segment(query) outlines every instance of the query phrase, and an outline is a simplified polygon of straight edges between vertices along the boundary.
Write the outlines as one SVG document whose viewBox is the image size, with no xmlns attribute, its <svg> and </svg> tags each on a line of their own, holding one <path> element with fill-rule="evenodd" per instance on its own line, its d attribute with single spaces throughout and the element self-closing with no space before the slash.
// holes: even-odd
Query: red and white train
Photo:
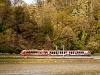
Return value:
<svg viewBox="0 0 100 75">
<path fill-rule="evenodd" d="M 73 55 L 77 56 L 81 55 L 79 56 L 84 56 L 91 55 L 91 51 L 89 50 L 21 50 L 23 51 L 19 54 L 23 55 L 27 55 L 40 56 L 38 55 L 43 56 L 49 56 L 47 55 L 52 56 L 58 56 L 62 55 L 67 56 Z"/>
</svg>

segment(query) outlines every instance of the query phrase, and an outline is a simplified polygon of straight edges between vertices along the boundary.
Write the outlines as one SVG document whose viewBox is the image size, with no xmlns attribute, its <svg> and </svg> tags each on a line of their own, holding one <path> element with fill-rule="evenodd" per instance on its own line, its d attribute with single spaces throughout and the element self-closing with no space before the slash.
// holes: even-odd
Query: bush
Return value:
<svg viewBox="0 0 100 75">
<path fill-rule="evenodd" d="M 9 45 L 9 44 L 3 43 L 5 44 L 0 44 L 0 52 L 3 53 L 10 53 L 11 54 L 16 52 L 12 49 L 14 48 Z"/>
</svg>

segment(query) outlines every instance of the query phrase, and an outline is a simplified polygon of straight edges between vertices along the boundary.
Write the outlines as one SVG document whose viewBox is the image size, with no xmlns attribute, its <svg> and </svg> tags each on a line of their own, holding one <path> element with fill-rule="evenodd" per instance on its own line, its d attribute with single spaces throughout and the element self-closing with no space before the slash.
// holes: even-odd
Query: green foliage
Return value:
<svg viewBox="0 0 100 75">
<path fill-rule="evenodd" d="M 0 44 L 0 52 L 5 53 L 13 53 L 15 52 L 10 49 L 12 49 L 8 44 L 4 43 L 5 44 Z"/>
<path fill-rule="evenodd" d="M 45 35 L 52 35 L 53 33 L 53 27 L 49 24 L 47 24 L 42 27 L 42 31 L 44 34 Z"/>
<path fill-rule="evenodd" d="M 37 0 L 37 2 L 36 4 L 28 5 L 23 2 L 23 0 L 13 0 L 15 1 L 11 4 L 10 0 L 0 0 L 0 53 L 21 53 L 19 52 L 23 49 L 55 49 L 56 46 L 58 46 L 58 49 L 62 49 L 63 44 L 66 50 L 67 49 L 74 50 L 78 49 L 82 49 L 86 50 L 87 49 L 93 51 L 93 53 L 100 53 L 100 4 L 99 0 L 56 0 L 46 0 L 48 1 Z"/>
<path fill-rule="evenodd" d="M 18 24 L 20 24 L 24 22 L 24 18 L 25 18 L 23 7 L 19 6 L 17 7 L 15 7 L 14 16 L 15 14 L 15 20 L 16 20 Z"/>
</svg>

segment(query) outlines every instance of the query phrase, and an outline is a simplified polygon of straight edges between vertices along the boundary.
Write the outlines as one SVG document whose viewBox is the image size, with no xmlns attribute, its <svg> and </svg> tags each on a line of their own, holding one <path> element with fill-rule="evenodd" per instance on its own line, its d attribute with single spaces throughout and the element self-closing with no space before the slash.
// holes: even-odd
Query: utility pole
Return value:
<svg viewBox="0 0 100 75">
<path fill-rule="evenodd" d="M 56 50 L 58 50 L 57 44 L 56 46 Z"/>
</svg>

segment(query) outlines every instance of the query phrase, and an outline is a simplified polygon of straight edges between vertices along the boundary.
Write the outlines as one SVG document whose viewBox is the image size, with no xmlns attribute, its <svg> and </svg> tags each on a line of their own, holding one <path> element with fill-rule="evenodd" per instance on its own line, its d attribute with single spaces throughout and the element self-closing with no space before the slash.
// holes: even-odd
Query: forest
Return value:
<svg viewBox="0 0 100 75">
<path fill-rule="evenodd" d="M 34 3 L 28 4 L 23 1 L 25 0 L 0 0 L 0 53 L 19 53 L 21 50 L 26 49 L 44 49 L 44 50 L 48 49 L 48 50 L 52 49 L 56 49 L 56 45 L 58 48 L 58 49 L 62 49 L 64 44 L 64 49 L 67 50 L 90 50 L 94 53 L 100 53 L 100 0 L 36 0 L 36 3 Z"/>
</svg>

